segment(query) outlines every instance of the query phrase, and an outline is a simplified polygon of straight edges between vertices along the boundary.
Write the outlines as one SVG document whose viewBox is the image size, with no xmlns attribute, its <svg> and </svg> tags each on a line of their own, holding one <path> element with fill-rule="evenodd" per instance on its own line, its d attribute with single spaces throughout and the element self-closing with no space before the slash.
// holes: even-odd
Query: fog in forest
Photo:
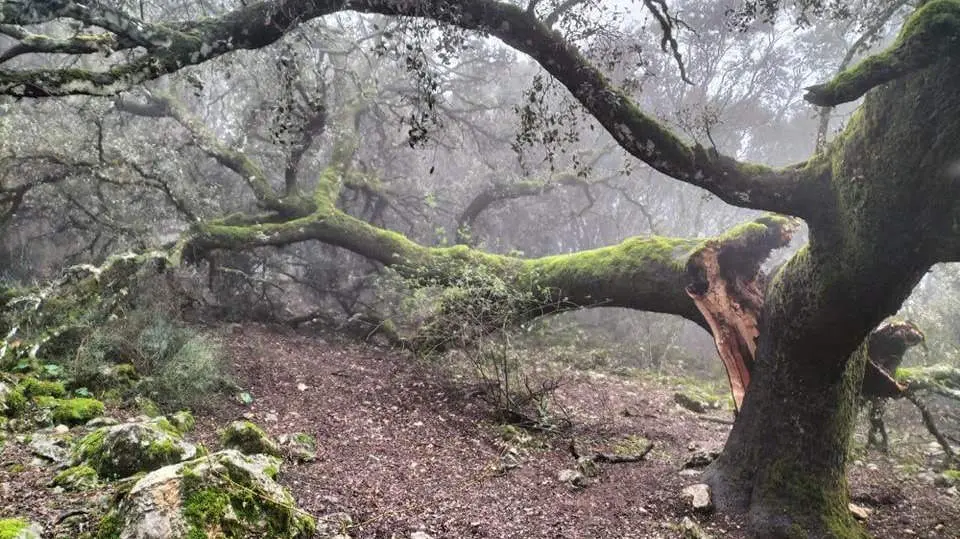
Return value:
<svg viewBox="0 0 960 539">
<path fill-rule="evenodd" d="M 840 2 L 535 0 L 522 6 L 547 34 L 570 48 L 549 48 L 561 64 L 571 58 L 596 67 L 606 87 L 589 98 L 570 92 L 583 68 L 571 67 L 565 81 L 538 52 L 538 36 L 511 41 L 511 18 L 494 28 L 444 20 L 469 20 L 474 5 L 515 6 L 516 1 L 426 2 L 419 18 L 399 8 L 330 9 L 328 14 L 298 18 L 281 2 L 262 28 L 282 36 L 247 45 L 227 39 L 225 55 L 198 48 L 194 60 L 165 67 L 175 47 L 151 41 L 155 28 L 188 33 L 259 5 L 228 1 L 111 0 L 29 17 L 5 1 L 0 38 L 0 231 L 0 387 L 23 388 L 22 376 L 62 383 L 73 397 L 96 398 L 124 410 L 147 397 L 168 414 L 187 407 L 203 418 L 204 402 L 247 407 L 258 420 L 285 408 L 258 409 L 259 396 L 230 343 L 264 331 L 373 348 L 425 369 L 424 380 L 491 405 L 498 421 L 552 436 L 559 453 L 578 425 L 576 398 L 552 396 L 585 376 L 652 383 L 664 389 L 667 406 L 710 415 L 726 430 L 738 417 L 748 380 L 758 376 L 752 360 L 767 349 L 753 329 L 764 328 L 763 293 L 793 262 L 807 255 L 808 227 L 801 218 L 769 225 L 776 203 L 670 170 L 671 153 L 658 145 L 674 136 L 702 162 L 760 163 L 779 173 L 843 148 L 843 137 L 855 137 L 859 97 L 821 108 L 804 98 L 810 88 L 899 43 L 897 34 L 922 2 L 849 0 Z M 910 475 L 946 504 L 956 503 L 960 404 L 960 268 L 946 256 L 931 260 L 906 300 L 878 326 L 864 344 L 885 327 L 898 330 L 896 352 L 870 351 L 870 360 L 890 385 L 916 383 L 909 399 L 864 393 L 858 402 L 847 466 L 865 468 L 869 462 Z M 782 237 L 733 273 L 696 274 L 692 253 L 724 249 L 745 222 L 780 227 Z M 108 72 L 154 54 L 164 68 L 117 91 L 75 83 L 16 83 L 17 74 Z M 131 362 L 146 380 L 132 393 L 99 385 L 108 370 Z M 659 124 L 645 133 L 640 120 L 603 120 L 603 103 L 623 98 Z M 355 537 L 385 537 L 412 519 L 345 527 Z M 911 208 L 879 217 L 885 229 L 898 230 L 931 214 Z M 699 278 L 733 296 L 733 308 L 710 311 Z M 916 526 L 924 537 L 948 537 L 960 524 L 945 517 Z M 171 342 L 217 350 L 163 363 Z M 358 490 L 336 493 L 354 516 L 369 509 Z M 747 312 L 735 330 L 748 337 L 738 350 L 722 331 L 726 322 Z M 892 509 L 870 532 L 886 538 L 898 525 Z M 428 537 L 467 537 L 463 522 L 444 531 L 427 524 Z M 861 315 L 856 302 L 823 317 L 841 323 Z M 708 532 L 739 538 L 733 523 L 707 520 Z M 813 199 L 799 216 L 818 215 L 834 201 Z M 154 255 L 151 271 L 113 269 Z M 747 377 L 740 381 L 732 365 L 748 347 Z M 676 288 L 681 307 L 660 298 L 668 293 L 649 274 Z M 112 18 L 115 12 L 147 24 L 138 33 Z M 537 536 L 499 526 L 487 536 Z M 883 504 L 855 496 L 853 501 L 885 515 Z M 601 537 L 573 527 L 557 537 Z M 10 413 L 10 440 L 24 424 Z M 890 260 L 897 260 L 903 245 L 890 243 Z M 267 352 L 257 369 L 272 370 Z M 903 146 L 904 156 L 928 150 Z M 884 179 L 854 177 L 869 186 Z M 822 170 L 839 171 L 838 158 Z M 843 340 L 823 337 L 825 348 Z M 805 390 L 785 383 L 785 393 Z"/>
</svg>

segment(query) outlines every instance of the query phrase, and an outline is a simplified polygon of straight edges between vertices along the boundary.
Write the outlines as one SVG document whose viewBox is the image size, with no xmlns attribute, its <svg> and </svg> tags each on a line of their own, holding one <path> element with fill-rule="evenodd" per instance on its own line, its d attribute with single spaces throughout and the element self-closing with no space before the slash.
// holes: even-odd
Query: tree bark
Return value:
<svg viewBox="0 0 960 539">
<path fill-rule="evenodd" d="M 928 69 L 914 72 L 869 93 L 861 109 L 824 157 L 830 163 L 832 199 L 824 200 L 820 212 L 810 218 L 811 243 L 786 264 L 769 287 L 761 320 L 755 375 L 724 451 L 707 476 L 725 506 L 750 510 L 752 531 L 762 537 L 793 537 L 800 530 L 812 537 L 860 537 L 863 533 L 846 510 L 847 490 L 845 475 L 846 452 L 855 419 L 867 354 L 864 341 L 871 329 L 896 310 L 944 248 L 944 233 L 954 228 L 951 218 L 957 194 L 955 162 L 960 153 L 960 127 L 955 120 L 960 109 L 960 67 L 955 59 L 945 58 Z"/>
</svg>

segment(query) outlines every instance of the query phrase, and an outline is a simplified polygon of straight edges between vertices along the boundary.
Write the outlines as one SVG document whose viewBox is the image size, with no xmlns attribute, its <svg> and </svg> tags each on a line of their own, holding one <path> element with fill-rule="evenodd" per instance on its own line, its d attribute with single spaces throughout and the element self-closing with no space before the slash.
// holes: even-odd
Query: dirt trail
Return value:
<svg viewBox="0 0 960 539">
<path fill-rule="evenodd" d="M 275 436 L 303 432 L 313 435 L 319 444 L 317 461 L 301 464 L 288 458 L 280 481 L 290 488 L 303 509 L 316 516 L 345 511 L 358 523 L 348 533 L 359 538 L 406 538 L 420 530 L 435 538 L 680 538 L 676 525 L 688 515 L 716 539 L 744 537 L 739 520 L 722 515 L 697 516 L 681 501 L 680 490 L 698 479 L 678 473 L 695 449 L 719 448 L 730 426 L 704 421 L 673 403 L 673 389 L 635 380 L 573 372 L 556 395 L 559 403 L 568 413 L 574 427 L 561 433 L 517 440 L 489 419 L 490 412 L 467 386 L 445 383 L 437 371 L 389 350 L 247 325 L 225 328 L 221 333 L 238 382 L 255 397 L 248 407 L 228 399 L 211 399 L 210 410 L 197 413 L 198 427 L 191 436 L 216 451 L 218 432 L 227 422 L 246 416 Z M 859 454 L 850 474 L 854 501 L 871 510 L 868 529 L 880 539 L 911 537 L 960 538 L 960 499 L 943 487 L 937 487 L 876 454 Z M 11 435 L 0 450 L 0 517 L 26 517 L 42 525 L 51 537 L 75 536 L 77 531 L 92 531 L 104 507 L 113 502 L 111 487 L 76 493 L 58 491 L 49 487 L 54 470 L 37 462 L 28 450 L 29 434 Z M 600 464 L 601 473 L 588 487 L 576 490 L 558 480 L 559 471 L 576 467 L 568 446 L 574 438 L 582 452 L 590 448 L 606 449 L 629 436 L 643 436 L 656 445 L 641 463 Z M 119 419 L 137 414 L 135 410 L 108 410 Z M 70 431 L 77 437 L 84 429 Z"/>
<path fill-rule="evenodd" d="M 317 462 L 286 465 L 283 481 L 306 510 L 317 516 L 344 510 L 360 524 L 350 532 L 357 537 L 405 537 L 418 530 L 436 537 L 652 538 L 680 536 L 675 527 L 685 515 L 695 518 L 713 537 L 743 537 L 739 522 L 726 516 L 694 516 L 678 493 L 697 478 L 678 474 L 694 448 L 720 448 L 730 427 L 704 420 L 672 403 L 673 390 L 634 380 L 576 374 L 569 378 L 556 396 L 575 422 L 573 428 L 557 435 L 539 436 L 525 443 L 507 443 L 482 403 L 454 385 L 446 384 L 429 369 L 391 351 L 353 344 L 332 344 L 320 337 L 282 333 L 257 326 L 244 326 L 224 336 L 240 384 L 256 398 L 251 406 L 228 403 L 199 418 L 199 435 L 214 447 L 216 428 L 245 414 L 276 436 L 304 431 L 317 437 L 319 448 Z M 854 498 L 873 511 L 868 528 L 880 538 L 905 537 L 912 531 L 921 537 L 960 537 L 960 501 L 945 492 L 880 465 L 875 471 L 864 464 L 851 470 Z M 642 463 L 604 464 L 600 476 L 588 487 L 576 491 L 556 479 L 559 470 L 576 467 L 568 448 L 571 437 L 583 446 L 606 447 L 629 436 L 644 436 L 656 445 Z M 511 446 L 519 451 L 517 462 L 507 453 Z M 504 470 L 512 462 L 520 466 Z"/>
</svg>

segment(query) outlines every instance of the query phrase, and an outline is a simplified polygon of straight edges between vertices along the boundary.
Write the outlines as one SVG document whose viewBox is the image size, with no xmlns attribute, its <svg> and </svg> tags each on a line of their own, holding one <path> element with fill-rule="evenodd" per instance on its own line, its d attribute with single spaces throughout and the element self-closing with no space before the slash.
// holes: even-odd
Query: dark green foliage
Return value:
<svg viewBox="0 0 960 539">
<path fill-rule="evenodd" d="M 412 277 L 398 277 L 388 283 L 396 289 L 407 291 L 396 315 L 403 320 L 402 325 L 414 328 L 406 343 L 420 356 L 436 360 L 441 358 L 445 365 L 455 370 L 466 368 L 469 379 L 476 382 L 480 389 L 479 397 L 488 402 L 497 420 L 540 428 L 552 428 L 557 425 L 550 411 L 551 394 L 560 384 L 550 376 L 531 376 L 529 366 L 523 354 L 512 344 L 517 333 L 523 330 L 523 324 L 547 311 L 558 308 L 549 289 L 517 282 L 508 274 L 488 266 L 478 265 L 458 271 L 455 278 L 439 279 L 430 276 L 427 270 L 412 273 Z"/>
</svg>

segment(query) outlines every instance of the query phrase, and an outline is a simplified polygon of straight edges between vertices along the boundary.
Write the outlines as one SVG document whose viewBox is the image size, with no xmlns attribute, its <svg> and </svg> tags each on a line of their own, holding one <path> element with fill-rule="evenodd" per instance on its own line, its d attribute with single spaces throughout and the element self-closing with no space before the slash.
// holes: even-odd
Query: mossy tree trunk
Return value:
<svg viewBox="0 0 960 539">
<path fill-rule="evenodd" d="M 867 358 L 865 338 L 876 325 L 895 312 L 934 261 L 956 259 L 955 222 L 960 151 L 960 61 L 947 57 L 929 68 L 909 74 L 870 93 L 844 133 L 820 159 L 830 164 L 829 197 L 806 217 L 810 227 L 810 244 L 783 267 L 768 289 L 760 330 L 755 374 L 740 415 L 722 454 L 707 477 L 725 503 L 749 509 L 754 529 L 766 537 L 794 537 L 800 530 L 812 537 L 856 537 L 862 533 L 846 509 L 845 461 Z"/>
<path fill-rule="evenodd" d="M 731 204 L 802 217 L 810 227 L 810 242 L 774 275 L 757 309 L 756 328 L 746 323 L 739 332 L 746 355 L 754 355 L 742 408 L 723 453 L 707 475 L 721 506 L 750 511 L 753 537 L 858 537 L 865 534 L 847 511 L 846 456 L 867 359 L 863 342 L 872 329 L 897 309 L 932 263 L 960 260 L 960 23 L 960 0 L 923 1 L 891 48 L 838 75 L 833 81 L 809 89 L 808 102 L 829 107 L 867 94 L 864 104 L 837 140 L 806 162 L 782 169 L 753 165 L 682 140 L 636 106 L 537 13 L 535 1 L 527 9 L 498 0 L 321 0 L 267 0 L 200 23 L 191 21 L 151 24 L 114 9 L 40 0 L 29 4 L 6 2 L 2 9 L 5 23 L 33 25 L 66 17 L 90 24 L 108 20 L 117 50 L 140 48 L 144 54 L 100 73 L 81 69 L 0 71 L 0 92 L 21 97 L 75 94 L 114 94 L 136 84 L 241 48 L 260 48 L 276 41 L 302 21 L 345 10 L 427 18 L 492 35 L 536 60 L 584 106 L 625 150 L 666 175 L 710 191 Z M 711 242 L 656 238 L 628 240 L 617 247 L 528 261 L 486 254 L 469 248 L 429 249 L 336 210 L 337 192 L 352 181 L 348 162 L 356 141 L 335 147 L 334 158 L 313 198 L 272 193 L 264 174 L 246 174 L 251 161 L 225 151 L 207 136 L 194 136 L 200 146 L 226 166 L 245 175 L 267 214 L 229 218 L 195 227 L 178 247 L 188 256 L 214 249 L 239 249 L 312 240 L 338 245 L 387 264 L 449 276 L 466 265 L 483 264 L 521 283 L 553 289 L 552 304 L 616 305 L 677 314 L 707 325 L 685 287 L 696 282 L 684 264 Z M 49 50 L 24 42 L 18 52 L 89 53 L 81 41 L 65 39 Z M 759 238 L 781 226 L 772 221 L 731 234 Z"/>
</svg>

